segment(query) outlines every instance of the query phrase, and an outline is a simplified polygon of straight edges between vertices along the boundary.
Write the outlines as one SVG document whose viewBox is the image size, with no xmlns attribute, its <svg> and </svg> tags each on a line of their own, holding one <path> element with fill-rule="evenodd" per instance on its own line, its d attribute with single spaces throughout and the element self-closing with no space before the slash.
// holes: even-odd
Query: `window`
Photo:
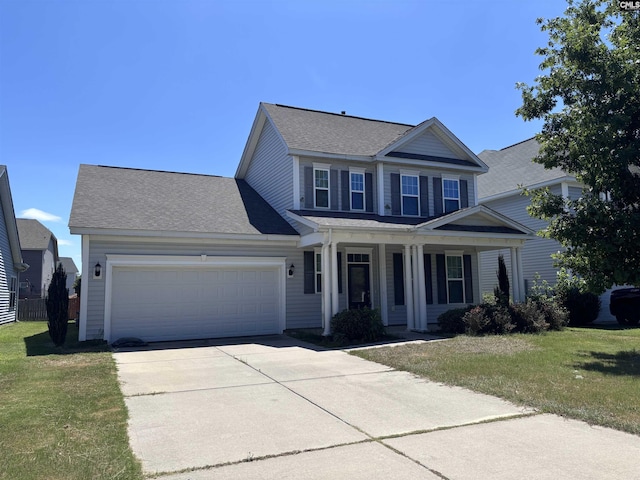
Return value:
<svg viewBox="0 0 640 480">
<path fill-rule="evenodd" d="M 442 181 L 443 194 L 444 212 L 449 213 L 460 209 L 460 196 L 459 179 L 443 178 Z"/>
<path fill-rule="evenodd" d="M 402 215 L 419 216 L 419 184 L 417 175 L 401 175 L 401 185 L 402 207 Z"/>
<path fill-rule="evenodd" d="M 454 256 L 446 256 L 446 271 L 447 281 L 448 303 L 464 303 L 464 284 L 463 261 L 463 257 L 456 255 Z"/>
<path fill-rule="evenodd" d="M 17 292 L 17 278 L 15 277 L 11 277 L 10 282 L 10 289 L 9 306 L 9 310 L 15 310 L 16 306 Z"/>
<path fill-rule="evenodd" d="M 315 292 L 320 294 L 322 290 L 322 257 L 321 253 L 315 252 Z"/>
<path fill-rule="evenodd" d="M 356 172 L 351 172 L 350 175 L 351 206 L 351 210 L 365 210 L 364 189 L 364 173 Z"/>
<path fill-rule="evenodd" d="M 314 206 L 317 208 L 329 208 L 329 169 L 324 169 L 314 168 Z"/>
</svg>

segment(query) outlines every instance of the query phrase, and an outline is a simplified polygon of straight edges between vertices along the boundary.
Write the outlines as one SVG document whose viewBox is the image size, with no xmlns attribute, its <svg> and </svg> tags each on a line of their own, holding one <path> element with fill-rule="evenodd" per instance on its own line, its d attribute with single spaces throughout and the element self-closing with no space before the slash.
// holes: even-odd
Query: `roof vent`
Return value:
<svg viewBox="0 0 640 480">
<path fill-rule="evenodd" d="M 346 115 L 346 111 L 341 111 L 341 115 Z"/>
</svg>

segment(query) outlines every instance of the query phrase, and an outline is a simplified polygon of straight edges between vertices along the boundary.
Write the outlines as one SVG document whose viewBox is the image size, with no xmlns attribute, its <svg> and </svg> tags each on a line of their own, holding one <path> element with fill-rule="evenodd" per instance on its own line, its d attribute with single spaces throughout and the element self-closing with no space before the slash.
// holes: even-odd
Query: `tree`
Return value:
<svg viewBox="0 0 640 480">
<path fill-rule="evenodd" d="M 494 289 L 494 295 L 496 302 L 498 306 L 509 307 L 510 287 L 508 275 L 503 255 L 498 255 L 498 272 L 497 270 L 498 285 Z"/>
<path fill-rule="evenodd" d="M 53 275 L 51 282 L 48 288 L 48 294 L 46 300 L 46 305 L 48 320 L 48 328 L 50 337 L 56 346 L 60 346 L 64 344 L 66 337 L 68 322 L 68 305 L 69 301 L 68 294 L 68 290 L 66 287 L 66 280 L 67 276 L 63 267 L 59 264 Z"/>
<path fill-rule="evenodd" d="M 546 190 L 528 192 L 532 197 L 529 214 L 550 222 L 541 235 L 558 240 L 566 249 L 555 257 L 558 264 L 570 269 L 585 279 L 590 290 L 598 293 L 615 284 L 640 284 L 640 134 L 640 11 L 623 11 L 618 3 L 605 0 L 568 1 L 568 7 L 563 17 L 537 21 L 549 37 L 548 45 L 535 51 L 543 58 L 540 67 L 543 72 L 535 81 L 535 85 L 518 84 L 524 103 L 515 113 L 525 120 L 543 119 L 542 131 L 536 137 L 540 145 L 539 155 L 533 160 L 549 168 L 558 167 L 575 176 L 584 186 L 581 198 L 570 200 Z"/>
<path fill-rule="evenodd" d="M 82 278 L 83 277 L 79 276 L 75 279 L 73 286 L 74 291 L 77 295 L 79 298 L 81 294 L 81 282 Z"/>
</svg>

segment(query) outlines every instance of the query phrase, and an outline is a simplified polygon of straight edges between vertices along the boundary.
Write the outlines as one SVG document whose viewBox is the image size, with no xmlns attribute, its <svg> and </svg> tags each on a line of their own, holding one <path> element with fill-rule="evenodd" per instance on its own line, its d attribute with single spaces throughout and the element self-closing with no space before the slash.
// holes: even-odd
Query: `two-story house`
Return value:
<svg viewBox="0 0 640 480">
<path fill-rule="evenodd" d="M 19 296 L 21 299 L 46 298 L 48 288 L 59 260 L 57 239 L 50 230 L 37 220 L 17 218 L 17 225 L 23 259 L 30 267 L 20 278 Z"/>
<path fill-rule="evenodd" d="M 82 235 L 83 256 L 80 325 L 80 339 L 103 338 L 112 341 L 128 335 L 150 341 L 279 333 L 288 328 L 322 327 L 329 334 L 331 316 L 344 308 L 378 307 L 385 325 L 403 325 L 409 329 L 425 331 L 436 328 L 438 315 L 448 309 L 480 301 L 479 254 L 485 250 L 508 249 L 512 254 L 511 270 L 517 299 L 525 293 L 519 251 L 534 231 L 477 202 L 477 179 L 488 167 L 435 117 L 416 126 L 284 106 L 261 103 L 234 178 L 86 165 L 80 167 L 70 220 L 71 233 Z"/>
</svg>

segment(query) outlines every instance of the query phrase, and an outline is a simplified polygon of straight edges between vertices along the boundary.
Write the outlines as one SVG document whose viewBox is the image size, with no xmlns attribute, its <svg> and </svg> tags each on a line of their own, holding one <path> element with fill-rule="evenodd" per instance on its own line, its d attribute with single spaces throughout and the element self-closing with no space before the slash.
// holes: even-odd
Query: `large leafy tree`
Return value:
<svg viewBox="0 0 640 480">
<path fill-rule="evenodd" d="M 517 84 L 522 94 L 523 104 L 515 113 L 526 120 L 543 119 L 542 131 L 536 137 L 542 147 L 534 160 L 548 168 L 559 167 L 576 177 L 584 186 L 582 198 L 570 200 L 543 190 L 531 192 L 532 202 L 529 211 L 532 215 L 549 221 L 549 227 L 542 234 L 559 241 L 567 249 L 557 256 L 558 264 L 571 269 L 584 278 L 592 291 L 600 292 L 614 284 L 640 284 L 640 11 L 622 11 L 618 2 L 599 0 L 585 0 L 577 2 L 568 0 L 568 6 L 563 17 L 537 21 L 548 35 L 548 44 L 535 52 L 543 58 L 540 67 L 542 72 L 533 85 Z"/>
</svg>

